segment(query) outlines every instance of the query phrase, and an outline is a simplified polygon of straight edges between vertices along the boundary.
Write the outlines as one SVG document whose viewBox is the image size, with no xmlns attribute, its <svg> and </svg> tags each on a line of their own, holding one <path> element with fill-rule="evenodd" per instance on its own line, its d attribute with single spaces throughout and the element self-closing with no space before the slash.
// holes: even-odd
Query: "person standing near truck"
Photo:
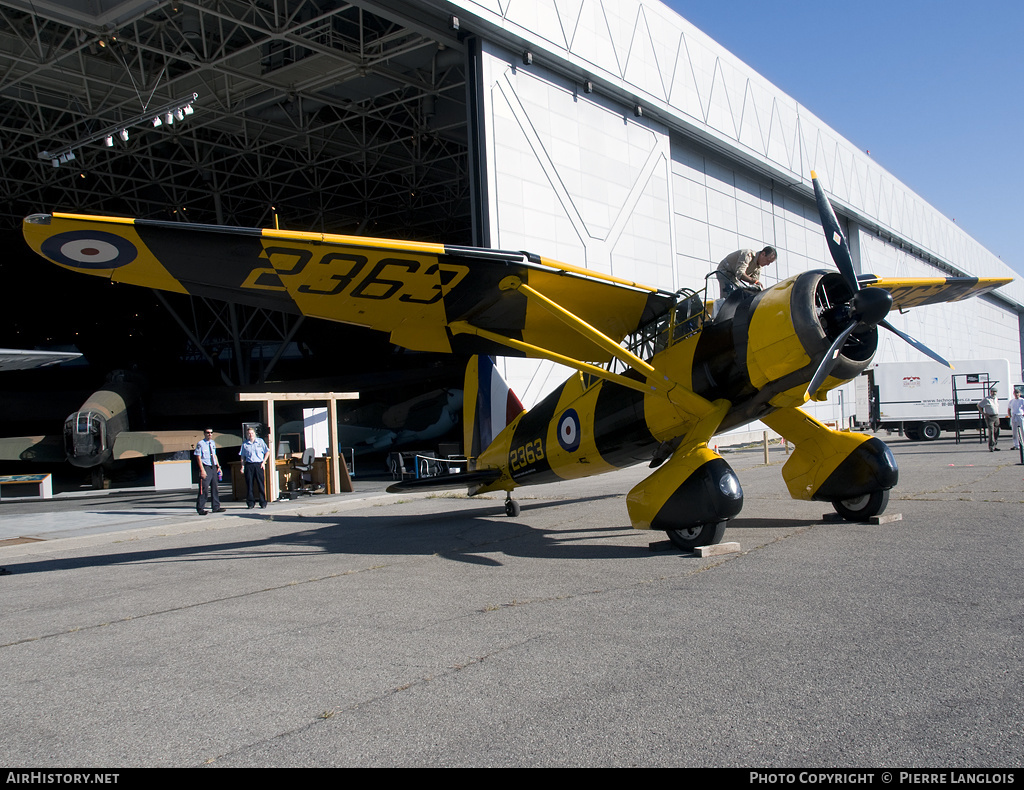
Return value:
<svg viewBox="0 0 1024 790">
<path fill-rule="evenodd" d="M 1010 420 L 1011 433 L 1013 442 L 1012 449 L 1020 449 L 1019 438 L 1024 430 L 1024 400 L 1019 389 L 1013 389 L 1014 396 L 1008 403 L 1007 413 Z"/>
<path fill-rule="evenodd" d="M 979 402 L 978 408 L 984 420 L 986 427 L 988 439 L 989 451 L 999 451 L 998 445 L 1000 412 L 999 408 L 996 388 L 991 388 L 988 396 Z"/>
</svg>

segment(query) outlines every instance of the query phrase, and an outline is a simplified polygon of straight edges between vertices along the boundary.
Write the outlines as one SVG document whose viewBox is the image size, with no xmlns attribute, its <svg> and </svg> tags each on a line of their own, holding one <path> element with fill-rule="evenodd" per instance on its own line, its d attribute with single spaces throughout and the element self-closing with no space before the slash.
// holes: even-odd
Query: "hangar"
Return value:
<svg viewBox="0 0 1024 790">
<path fill-rule="evenodd" d="M 773 245 L 780 255 L 766 282 L 831 264 L 813 201 L 809 171 L 820 174 L 845 225 L 859 271 L 884 276 L 1013 276 L 1008 267 L 863 153 L 680 16 L 656 0 L 538 0 L 529 3 L 463 0 L 268 0 L 259 3 L 230 0 L 13 0 L 0 3 L 0 89 L 3 198 L 0 213 L 12 255 L 1 263 L 4 282 L 34 296 L 11 306 L 2 344 L 24 347 L 75 343 L 100 368 L 141 364 L 184 378 L 242 386 L 277 378 L 323 375 L 342 364 L 348 373 L 376 374 L 442 364 L 393 352 L 381 339 L 349 329 L 201 299 L 166 297 L 120 286 L 86 283 L 23 252 L 17 228 L 26 214 L 54 209 L 245 226 L 271 226 L 526 250 L 667 290 L 700 289 L 714 263 L 736 248 Z M 1003 357 L 1020 373 L 1024 286 L 1015 281 L 989 297 L 892 316 L 892 323 L 950 358 Z M 528 406 L 564 377 L 554 364 L 507 359 L 506 376 Z M 839 421 L 850 415 L 851 384 L 814 408 L 819 419 Z M 884 338 L 878 361 L 916 360 L 913 349 Z"/>
</svg>

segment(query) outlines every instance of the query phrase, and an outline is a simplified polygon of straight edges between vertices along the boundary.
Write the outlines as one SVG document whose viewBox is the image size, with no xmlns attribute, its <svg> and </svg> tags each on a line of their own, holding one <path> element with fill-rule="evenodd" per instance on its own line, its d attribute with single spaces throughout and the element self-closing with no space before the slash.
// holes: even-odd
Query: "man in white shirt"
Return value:
<svg viewBox="0 0 1024 790">
<path fill-rule="evenodd" d="M 1013 439 L 1012 449 L 1019 449 L 1018 438 L 1024 430 L 1024 400 L 1019 389 L 1014 389 L 1014 396 L 1008 403 L 1008 408 L 1007 413 L 1010 419 L 1011 432 Z"/>
</svg>

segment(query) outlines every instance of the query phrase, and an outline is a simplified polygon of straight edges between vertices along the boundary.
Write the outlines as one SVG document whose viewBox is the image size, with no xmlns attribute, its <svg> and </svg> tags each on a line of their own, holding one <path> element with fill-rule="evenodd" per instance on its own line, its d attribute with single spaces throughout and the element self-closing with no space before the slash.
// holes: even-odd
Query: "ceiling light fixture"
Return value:
<svg viewBox="0 0 1024 790">
<path fill-rule="evenodd" d="M 173 124 L 175 120 L 182 121 L 185 117 L 194 113 L 193 104 L 199 96 L 196 92 L 164 104 L 116 125 L 108 127 L 93 135 L 78 140 L 53 151 L 46 150 L 38 152 L 37 157 L 42 160 L 49 160 L 54 168 L 76 158 L 73 150 L 101 140 L 106 147 L 113 147 L 113 138 L 116 134 L 125 143 L 129 138 L 128 127 L 149 123 L 155 128 L 166 124 Z"/>
</svg>

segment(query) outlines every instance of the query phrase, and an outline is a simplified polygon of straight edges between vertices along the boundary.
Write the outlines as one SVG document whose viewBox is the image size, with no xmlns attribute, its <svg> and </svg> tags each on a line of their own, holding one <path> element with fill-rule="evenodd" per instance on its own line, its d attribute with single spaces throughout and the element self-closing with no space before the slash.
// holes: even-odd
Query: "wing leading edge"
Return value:
<svg viewBox="0 0 1024 790">
<path fill-rule="evenodd" d="M 857 278 L 862 288 L 878 287 L 888 290 L 893 299 L 893 307 L 900 310 L 932 304 L 957 301 L 985 294 L 1011 282 L 1013 278 L 973 278 L 969 277 L 903 278 L 880 278 L 873 275 L 866 275 Z"/>
</svg>

